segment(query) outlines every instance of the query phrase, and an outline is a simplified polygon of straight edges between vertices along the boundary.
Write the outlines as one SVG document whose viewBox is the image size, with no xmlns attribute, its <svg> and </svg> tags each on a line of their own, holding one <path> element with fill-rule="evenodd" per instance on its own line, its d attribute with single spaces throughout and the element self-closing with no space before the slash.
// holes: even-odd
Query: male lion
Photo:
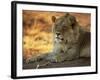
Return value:
<svg viewBox="0 0 100 80">
<path fill-rule="evenodd" d="M 56 19 L 55 15 L 54 17 L 53 15 L 52 20 L 54 22 L 52 31 L 54 35 L 53 36 L 53 41 L 54 47 L 53 52 L 46 55 L 46 54 L 44 55 L 40 55 L 42 56 L 37 57 L 37 59 L 43 58 L 44 60 L 44 58 L 49 61 L 54 62 L 61 62 L 67 60 L 73 60 L 80 57 L 90 57 L 90 32 L 88 32 L 83 29 L 82 28 L 76 20 L 76 18 L 68 13 L 64 14 L 66 15 L 59 17 L 61 18 Z"/>
</svg>

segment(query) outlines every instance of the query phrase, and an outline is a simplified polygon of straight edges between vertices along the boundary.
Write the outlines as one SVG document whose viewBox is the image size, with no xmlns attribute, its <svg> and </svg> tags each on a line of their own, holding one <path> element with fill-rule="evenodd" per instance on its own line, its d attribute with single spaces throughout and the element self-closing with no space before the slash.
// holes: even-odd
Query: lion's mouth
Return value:
<svg viewBox="0 0 100 80">
<path fill-rule="evenodd" d="M 64 41 L 63 40 L 65 39 L 58 37 L 56 37 L 56 39 Z"/>
<path fill-rule="evenodd" d="M 56 42 L 63 42 L 64 40 L 64 38 L 62 37 L 56 36 L 55 39 Z"/>
</svg>

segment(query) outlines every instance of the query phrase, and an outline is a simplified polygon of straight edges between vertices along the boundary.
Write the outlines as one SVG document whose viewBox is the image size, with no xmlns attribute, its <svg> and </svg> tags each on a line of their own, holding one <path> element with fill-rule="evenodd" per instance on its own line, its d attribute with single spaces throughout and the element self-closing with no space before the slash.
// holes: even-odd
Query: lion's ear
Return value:
<svg viewBox="0 0 100 80">
<path fill-rule="evenodd" d="M 56 21 L 56 17 L 54 16 L 52 16 L 52 22 L 55 22 Z"/>
</svg>

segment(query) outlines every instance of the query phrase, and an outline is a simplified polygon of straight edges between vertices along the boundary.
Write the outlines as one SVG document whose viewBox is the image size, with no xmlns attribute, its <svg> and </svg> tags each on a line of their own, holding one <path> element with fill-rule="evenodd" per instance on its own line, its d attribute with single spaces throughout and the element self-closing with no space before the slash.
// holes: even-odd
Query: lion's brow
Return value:
<svg viewBox="0 0 100 80">
<path fill-rule="evenodd" d="M 56 21 L 56 26 L 62 25 L 61 24 L 65 21 L 62 19 L 58 19 L 57 23 Z"/>
</svg>

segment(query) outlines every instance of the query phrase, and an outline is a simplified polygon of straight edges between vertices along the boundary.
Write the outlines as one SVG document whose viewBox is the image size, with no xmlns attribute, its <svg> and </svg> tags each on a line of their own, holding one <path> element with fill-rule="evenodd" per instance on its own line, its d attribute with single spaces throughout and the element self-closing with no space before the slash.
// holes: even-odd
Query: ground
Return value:
<svg viewBox="0 0 100 80">
<path fill-rule="evenodd" d="M 58 63 L 49 63 L 47 64 L 48 63 L 46 61 L 42 60 L 38 62 L 30 63 L 26 63 L 23 65 L 23 69 L 36 69 L 39 63 L 41 65 L 41 63 L 43 65 L 41 66 L 37 68 L 41 69 L 39 68 L 59 68 L 63 67 L 61 68 L 66 67 L 76 67 L 87 66 L 91 66 L 91 65 L 90 61 L 91 63 L 90 58 L 81 58 L 79 59 L 78 59 L 70 61 L 66 61 Z M 43 64 L 46 64 L 48 65 L 44 65 L 44 67 Z"/>
</svg>

